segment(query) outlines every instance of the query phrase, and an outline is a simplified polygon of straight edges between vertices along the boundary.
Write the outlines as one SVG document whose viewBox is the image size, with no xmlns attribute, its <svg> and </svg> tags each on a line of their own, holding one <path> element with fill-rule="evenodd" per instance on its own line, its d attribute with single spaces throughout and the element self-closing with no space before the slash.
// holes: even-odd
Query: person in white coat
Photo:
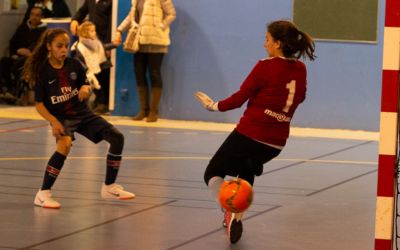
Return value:
<svg viewBox="0 0 400 250">
<path fill-rule="evenodd" d="M 106 83 L 98 81 L 102 79 L 97 77 L 103 69 L 107 69 L 111 66 L 106 56 L 105 48 L 107 51 L 116 47 L 113 43 L 104 44 L 98 39 L 95 24 L 90 21 L 85 21 L 79 26 L 77 34 L 78 34 L 79 40 L 72 45 L 71 48 L 72 53 L 74 56 L 82 65 L 86 70 L 86 76 L 93 90 L 98 90 Z M 94 107 L 95 97 L 93 93 L 89 100 L 89 106 Z"/>
<path fill-rule="evenodd" d="M 140 104 L 140 110 L 138 114 L 132 118 L 135 120 L 142 120 L 147 117 L 146 122 L 156 122 L 158 118 L 158 108 L 163 86 L 161 71 L 161 67 L 164 55 L 168 52 L 168 47 L 170 44 L 170 31 L 169 27 L 176 17 L 176 11 L 172 0 L 132 0 L 132 4 L 130 12 L 118 27 L 115 35 L 114 43 L 122 43 L 121 34 L 133 27 L 138 27 L 139 45 L 139 49 L 134 55 L 134 71 L 136 76 L 136 80 Z M 149 85 L 146 76 L 148 70 L 151 82 L 151 91 L 149 91 Z"/>
</svg>

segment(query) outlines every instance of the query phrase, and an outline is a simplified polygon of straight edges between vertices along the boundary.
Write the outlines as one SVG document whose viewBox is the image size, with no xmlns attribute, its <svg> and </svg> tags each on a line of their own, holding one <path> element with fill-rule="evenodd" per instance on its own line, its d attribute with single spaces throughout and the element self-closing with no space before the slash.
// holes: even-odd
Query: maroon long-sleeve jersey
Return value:
<svg viewBox="0 0 400 250">
<path fill-rule="evenodd" d="M 238 91 L 229 97 L 223 100 L 218 102 L 218 110 L 225 111 L 240 107 L 248 100 L 247 107 L 236 128 L 238 132 L 255 140 L 278 146 L 284 146 L 289 135 L 290 126 L 290 122 L 297 107 L 305 99 L 306 93 L 306 67 L 302 61 L 277 57 L 262 60 L 257 63 L 245 80 Z"/>
</svg>

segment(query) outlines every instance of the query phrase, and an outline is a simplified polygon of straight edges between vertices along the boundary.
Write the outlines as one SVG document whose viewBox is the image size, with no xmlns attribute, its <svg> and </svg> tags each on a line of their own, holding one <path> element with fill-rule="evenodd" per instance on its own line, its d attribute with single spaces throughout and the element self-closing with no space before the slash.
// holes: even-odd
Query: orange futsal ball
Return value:
<svg viewBox="0 0 400 250">
<path fill-rule="evenodd" d="M 235 213 L 239 213 L 244 211 L 251 205 L 253 198 L 253 190 L 251 185 L 245 180 L 238 178 L 231 180 L 225 181 L 221 186 L 219 193 L 219 201 L 223 208 L 231 212 Z"/>
</svg>

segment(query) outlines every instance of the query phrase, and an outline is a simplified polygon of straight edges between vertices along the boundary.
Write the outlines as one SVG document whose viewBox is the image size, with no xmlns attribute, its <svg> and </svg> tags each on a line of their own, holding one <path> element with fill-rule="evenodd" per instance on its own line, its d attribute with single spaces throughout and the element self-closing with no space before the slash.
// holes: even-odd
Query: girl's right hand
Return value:
<svg viewBox="0 0 400 250">
<path fill-rule="evenodd" d="M 52 122 L 51 121 L 52 132 L 53 136 L 57 139 L 58 139 L 65 135 L 65 133 L 63 125 L 57 120 L 56 120 Z"/>
</svg>

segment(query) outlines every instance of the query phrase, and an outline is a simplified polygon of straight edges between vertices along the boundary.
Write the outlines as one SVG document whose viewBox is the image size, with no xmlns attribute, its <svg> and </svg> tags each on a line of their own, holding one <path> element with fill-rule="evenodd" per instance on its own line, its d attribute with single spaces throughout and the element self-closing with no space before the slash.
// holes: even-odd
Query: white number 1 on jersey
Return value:
<svg viewBox="0 0 400 250">
<path fill-rule="evenodd" d="M 296 82 L 297 81 L 293 80 L 286 84 L 286 88 L 289 89 L 289 93 L 287 99 L 286 104 L 283 110 L 283 111 L 287 113 L 288 112 L 290 108 L 293 103 L 294 96 L 295 94 L 296 86 Z"/>
</svg>

